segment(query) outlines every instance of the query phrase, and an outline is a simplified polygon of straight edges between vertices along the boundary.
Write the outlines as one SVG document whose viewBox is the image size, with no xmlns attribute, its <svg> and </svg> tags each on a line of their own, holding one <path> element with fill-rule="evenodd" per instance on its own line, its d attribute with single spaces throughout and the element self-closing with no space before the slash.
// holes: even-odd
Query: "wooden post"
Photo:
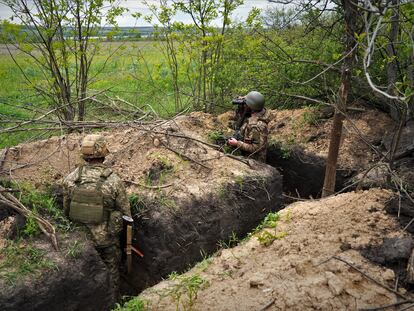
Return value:
<svg viewBox="0 0 414 311">
<path fill-rule="evenodd" d="M 342 127 L 347 104 L 347 98 L 350 86 L 356 43 L 355 35 L 356 21 L 356 12 L 351 0 L 342 0 L 342 4 L 344 9 L 344 14 L 346 33 L 345 52 L 347 56 L 345 58 L 342 66 L 341 79 L 341 85 L 339 89 L 338 96 L 331 133 L 331 137 L 330 141 L 323 188 L 322 191 L 322 198 L 333 194 L 335 190 L 336 170 L 342 133 Z"/>
</svg>

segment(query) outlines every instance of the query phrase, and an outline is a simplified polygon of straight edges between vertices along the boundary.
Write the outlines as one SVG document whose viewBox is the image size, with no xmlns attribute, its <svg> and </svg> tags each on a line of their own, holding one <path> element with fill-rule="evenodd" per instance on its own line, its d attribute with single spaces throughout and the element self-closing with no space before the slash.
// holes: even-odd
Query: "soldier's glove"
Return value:
<svg viewBox="0 0 414 311">
<path fill-rule="evenodd" d="M 227 142 L 229 145 L 233 146 L 237 146 L 238 142 L 238 140 L 234 138 L 230 138 Z"/>
</svg>

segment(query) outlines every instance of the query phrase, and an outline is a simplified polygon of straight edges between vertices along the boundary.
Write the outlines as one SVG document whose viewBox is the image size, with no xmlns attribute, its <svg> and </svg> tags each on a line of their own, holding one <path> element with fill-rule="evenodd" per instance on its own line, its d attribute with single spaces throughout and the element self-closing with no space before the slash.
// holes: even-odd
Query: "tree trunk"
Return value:
<svg viewBox="0 0 414 311">
<path fill-rule="evenodd" d="M 397 82 L 398 68 L 398 63 L 396 47 L 395 43 L 397 42 L 399 30 L 399 0 L 392 0 L 392 5 L 396 7 L 393 10 L 393 14 L 390 19 L 391 25 L 388 41 L 386 48 L 387 57 L 391 60 L 387 62 L 387 93 L 391 95 L 396 95 L 396 88 L 395 83 Z M 391 117 L 397 122 L 401 121 L 401 119 L 404 113 L 402 110 L 405 107 L 400 107 L 399 102 L 393 99 L 389 99 L 388 103 L 390 106 Z"/>
<path fill-rule="evenodd" d="M 322 191 L 322 197 L 329 196 L 335 192 L 336 170 L 338 157 L 342 133 L 342 126 L 347 104 L 347 99 L 350 86 L 355 50 L 356 41 L 354 36 L 356 27 L 356 12 L 351 0 L 342 0 L 346 30 L 345 49 L 347 56 L 344 60 L 342 67 L 341 80 L 341 85 L 339 89 L 338 96 L 333 123 L 326 167 L 324 183 Z"/>
</svg>

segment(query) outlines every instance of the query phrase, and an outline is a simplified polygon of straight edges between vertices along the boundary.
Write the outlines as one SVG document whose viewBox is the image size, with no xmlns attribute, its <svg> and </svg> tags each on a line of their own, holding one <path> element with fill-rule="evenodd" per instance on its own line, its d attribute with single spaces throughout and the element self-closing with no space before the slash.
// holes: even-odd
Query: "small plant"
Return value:
<svg viewBox="0 0 414 311">
<path fill-rule="evenodd" d="M 148 301 L 144 300 L 139 297 L 135 297 L 125 302 L 122 306 L 118 303 L 116 304 L 115 309 L 112 310 L 115 311 L 144 311 L 148 310 Z"/>
<path fill-rule="evenodd" d="M 309 106 L 303 113 L 301 116 L 301 118 L 299 120 L 299 124 L 304 125 L 317 125 L 319 120 L 319 117 L 317 111 L 317 107 L 311 107 Z"/>
<path fill-rule="evenodd" d="M 198 290 L 205 286 L 209 283 L 198 275 L 196 274 L 191 276 L 177 276 L 173 279 L 179 282 L 171 289 L 170 289 L 168 294 L 175 300 L 176 304 L 176 309 L 179 310 L 180 308 L 180 302 L 184 309 L 185 310 L 191 310 L 194 303 L 194 301 L 197 297 Z M 186 295 L 187 301 L 181 301 L 182 295 Z"/>
<path fill-rule="evenodd" d="M 208 135 L 209 140 L 213 143 L 217 143 L 221 141 L 225 142 L 224 141 L 224 133 L 221 131 L 211 131 Z"/>
<path fill-rule="evenodd" d="M 290 209 L 286 212 L 285 217 L 285 219 L 286 223 L 290 223 L 292 219 L 292 210 Z"/>
<path fill-rule="evenodd" d="M 34 237 L 39 233 L 40 233 L 40 229 L 36 221 L 32 215 L 30 215 L 30 216 L 26 218 L 26 221 L 22 231 L 25 236 L 29 238 L 33 238 Z M 33 210 L 34 213 L 37 213 L 35 212 L 37 211 Z"/>
<path fill-rule="evenodd" d="M 133 215 L 137 214 L 142 211 L 145 207 L 145 205 L 144 201 L 138 194 L 134 193 L 129 196 L 129 201 L 131 209 L 131 211 Z"/>
<path fill-rule="evenodd" d="M 252 233 L 256 233 L 265 228 L 276 228 L 277 224 L 277 223 L 280 219 L 280 215 L 276 212 L 270 212 L 264 219 L 255 229 Z"/>
<path fill-rule="evenodd" d="M 290 158 L 291 157 L 292 149 L 291 150 L 290 146 L 282 146 L 281 149 L 281 155 L 282 159 L 285 159 L 286 160 Z"/>
<path fill-rule="evenodd" d="M 70 244 L 68 250 L 67 248 L 66 255 L 67 257 L 78 258 L 78 257 L 82 252 L 84 245 L 83 243 L 82 243 L 77 240 L 74 241 L 74 242 Z"/>
<path fill-rule="evenodd" d="M 34 214 L 53 220 L 56 228 L 64 232 L 71 231 L 75 227 L 64 214 L 63 210 L 58 207 L 53 196 L 45 192 L 38 191 L 28 184 L 16 184 L 10 181 L 8 187 L 15 189 L 19 189 L 21 195 L 18 199 L 26 206 L 32 210 Z M 26 236 L 31 237 L 35 236 L 40 231 L 36 223 L 33 218 L 29 217 L 26 222 L 23 232 Z"/>
<path fill-rule="evenodd" d="M 172 280 L 173 281 L 177 279 L 177 278 L 181 275 L 177 273 L 179 272 L 174 271 L 172 272 L 168 275 L 168 280 Z"/>
<path fill-rule="evenodd" d="M 226 248 L 231 248 L 237 245 L 239 241 L 239 239 L 234 231 L 232 231 L 232 233 L 230 237 L 229 237 L 227 241 L 220 240 L 218 243 L 219 248 L 228 249 Z"/>
<path fill-rule="evenodd" d="M 266 230 L 265 230 L 257 236 L 257 238 L 260 244 L 266 247 L 271 245 L 275 240 L 277 240 L 281 239 L 287 235 L 287 233 L 285 232 L 281 232 L 274 234 Z"/>
</svg>

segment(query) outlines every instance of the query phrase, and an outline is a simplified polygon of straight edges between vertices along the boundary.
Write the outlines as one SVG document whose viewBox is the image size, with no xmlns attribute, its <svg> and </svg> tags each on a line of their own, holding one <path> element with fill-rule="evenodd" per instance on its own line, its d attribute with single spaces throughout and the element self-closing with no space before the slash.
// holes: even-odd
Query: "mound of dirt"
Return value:
<svg viewBox="0 0 414 311">
<path fill-rule="evenodd" d="M 181 309 L 206 310 L 358 310 L 362 308 L 375 307 L 395 303 L 405 295 L 409 296 L 403 288 L 399 287 L 397 292 L 392 290 L 396 285 L 396 276 L 394 271 L 371 261 L 362 255 L 368 253 L 370 258 L 392 254 L 399 256 L 397 261 L 405 261 L 409 258 L 399 258 L 410 253 L 404 248 L 413 247 L 407 233 L 401 230 L 395 219 L 384 211 L 385 203 L 392 197 L 391 193 L 385 190 L 372 189 L 368 191 L 353 192 L 319 200 L 295 203 L 280 211 L 280 219 L 274 229 L 265 229 L 233 249 L 226 249 L 181 276 L 176 276 L 144 291 L 138 298 L 147 302 L 150 310 L 172 310 Z M 374 278 L 381 286 L 368 278 Z M 399 246 L 403 246 L 404 250 L 398 251 Z M 390 249 L 384 251 L 388 244 Z"/>
<path fill-rule="evenodd" d="M 133 263 L 134 273 L 129 274 L 123 293 L 135 294 L 144 288 L 159 281 L 173 271 L 183 271 L 206 255 L 216 251 L 220 241 L 227 242 L 232 236 L 242 237 L 259 224 L 266 214 L 281 208 L 282 200 L 282 178 L 276 169 L 268 165 L 254 161 L 227 156 L 201 140 L 206 141 L 206 136 L 220 125 L 212 115 L 201 113 L 193 113 L 187 116 L 181 116 L 172 120 L 103 132 L 108 141 L 108 146 L 111 153 L 105 160 L 126 183 L 128 192 L 131 196 L 132 210 L 136 225 L 134 232 L 135 244 L 145 254 L 144 258 L 135 257 Z M 13 179 L 32 183 L 38 187 L 42 187 L 56 183 L 79 163 L 78 148 L 83 135 L 79 134 L 72 134 L 62 137 L 55 137 L 42 141 L 20 145 L 8 151 L 3 167 L 3 172 Z"/>
<path fill-rule="evenodd" d="M 286 153 L 295 146 L 303 150 L 306 154 L 325 159 L 328 153 L 330 136 L 332 125 L 332 120 L 333 112 L 326 107 L 321 109 L 313 108 L 309 108 L 282 110 L 273 110 L 269 111 L 271 120 L 269 124 L 269 140 L 270 146 L 277 144 L 281 144 Z M 367 142 L 376 146 L 381 145 L 383 138 L 394 129 L 394 123 L 388 114 L 374 109 L 362 109 L 359 111 L 349 111 L 346 119 L 344 123 L 341 146 L 338 162 L 339 169 L 344 170 L 357 170 L 365 168 L 376 160 L 374 151 L 367 145 Z M 232 113 L 228 112 L 219 116 L 218 120 L 225 126 L 228 122 L 230 114 Z"/>
</svg>

